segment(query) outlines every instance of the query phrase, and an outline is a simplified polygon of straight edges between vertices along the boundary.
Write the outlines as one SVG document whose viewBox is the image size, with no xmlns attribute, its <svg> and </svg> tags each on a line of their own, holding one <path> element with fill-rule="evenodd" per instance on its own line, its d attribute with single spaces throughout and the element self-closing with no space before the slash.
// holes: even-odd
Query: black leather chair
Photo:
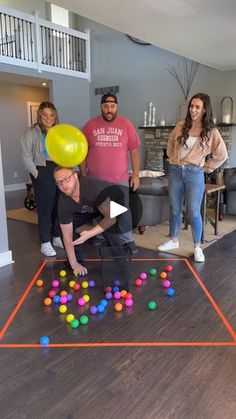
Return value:
<svg viewBox="0 0 236 419">
<path fill-rule="evenodd" d="M 233 168 L 225 168 L 224 171 L 224 183 L 226 187 L 225 192 L 225 197 L 224 201 L 225 209 L 225 213 L 228 214 L 235 215 L 236 213 L 236 169 L 235 167 Z"/>
<path fill-rule="evenodd" d="M 130 206 L 132 217 L 133 223 L 133 227 L 138 227 L 140 234 L 144 232 L 146 226 L 154 225 L 159 224 L 169 219 L 169 209 L 168 186 L 168 177 L 164 176 L 158 178 L 144 177 L 140 177 L 140 186 L 137 191 L 133 192 L 131 189 L 130 194 Z"/>
</svg>

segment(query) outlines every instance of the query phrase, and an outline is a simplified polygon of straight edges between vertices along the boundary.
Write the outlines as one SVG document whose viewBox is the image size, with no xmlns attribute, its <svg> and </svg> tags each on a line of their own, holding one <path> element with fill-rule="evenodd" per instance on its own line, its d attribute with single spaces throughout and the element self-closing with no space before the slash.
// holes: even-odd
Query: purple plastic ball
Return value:
<svg viewBox="0 0 236 419">
<path fill-rule="evenodd" d="M 113 296 L 112 292 L 106 292 L 105 296 L 107 300 L 109 300 L 113 298 Z"/>
<path fill-rule="evenodd" d="M 88 283 L 90 288 L 96 287 L 95 286 L 95 281 L 94 280 L 90 280 Z"/>
<path fill-rule="evenodd" d="M 120 286 L 120 281 L 118 280 L 114 280 L 114 286 Z"/>
<path fill-rule="evenodd" d="M 68 293 L 67 295 L 67 299 L 68 303 L 70 301 L 72 301 L 73 297 L 72 298 L 72 294 Z"/>
<path fill-rule="evenodd" d="M 96 314 L 97 312 L 97 307 L 94 305 L 93 304 L 90 308 L 90 313 L 92 314 Z"/>
</svg>

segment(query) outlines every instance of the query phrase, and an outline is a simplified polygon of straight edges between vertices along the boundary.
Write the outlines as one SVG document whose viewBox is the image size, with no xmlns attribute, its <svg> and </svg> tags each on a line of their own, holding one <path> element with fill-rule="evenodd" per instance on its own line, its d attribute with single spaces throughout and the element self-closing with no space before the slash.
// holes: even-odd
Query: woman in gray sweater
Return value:
<svg viewBox="0 0 236 419">
<path fill-rule="evenodd" d="M 21 140 L 21 146 L 23 163 L 25 168 L 30 174 L 31 179 L 34 190 L 36 205 L 38 216 L 38 225 L 41 244 L 41 252 L 47 256 L 55 256 L 56 252 L 52 245 L 63 248 L 62 242 L 60 238 L 60 230 L 57 215 L 57 207 L 59 195 L 59 190 L 54 182 L 53 172 L 56 165 L 50 158 L 46 150 L 45 141 L 46 135 L 50 128 L 58 123 L 58 115 L 55 106 L 49 102 L 42 102 L 38 108 L 37 117 L 37 123 L 28 129 Z"/>
</svg>

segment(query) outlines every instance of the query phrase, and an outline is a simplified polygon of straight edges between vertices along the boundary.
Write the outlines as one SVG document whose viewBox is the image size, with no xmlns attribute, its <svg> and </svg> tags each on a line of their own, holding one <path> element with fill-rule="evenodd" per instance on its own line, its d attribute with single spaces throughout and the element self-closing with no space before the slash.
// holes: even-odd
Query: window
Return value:
<svg viewBox="0 0 236 419">
<path fill-rule="evenodd" d="M 51 5 L 51 20 L 53 23 L 67 27 L 69 27 L 69 12 L 68 10 L 53 4 L 52 2 Z"/>
</svg>

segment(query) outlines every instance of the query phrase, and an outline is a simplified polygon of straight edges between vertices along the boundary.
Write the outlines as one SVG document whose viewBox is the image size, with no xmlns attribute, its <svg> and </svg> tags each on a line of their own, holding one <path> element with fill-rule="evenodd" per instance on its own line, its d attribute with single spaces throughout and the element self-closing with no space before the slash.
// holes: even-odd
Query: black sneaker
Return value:
<svg viewBox="0 0 236 419">
<path fill-rule="evenodd" d="M 123 245 L 128 248 L 131 254 L 137 254 L 138 252 L 138 250 L 133 240 L 132 242 L 128 242 Z"/>
</svg>

